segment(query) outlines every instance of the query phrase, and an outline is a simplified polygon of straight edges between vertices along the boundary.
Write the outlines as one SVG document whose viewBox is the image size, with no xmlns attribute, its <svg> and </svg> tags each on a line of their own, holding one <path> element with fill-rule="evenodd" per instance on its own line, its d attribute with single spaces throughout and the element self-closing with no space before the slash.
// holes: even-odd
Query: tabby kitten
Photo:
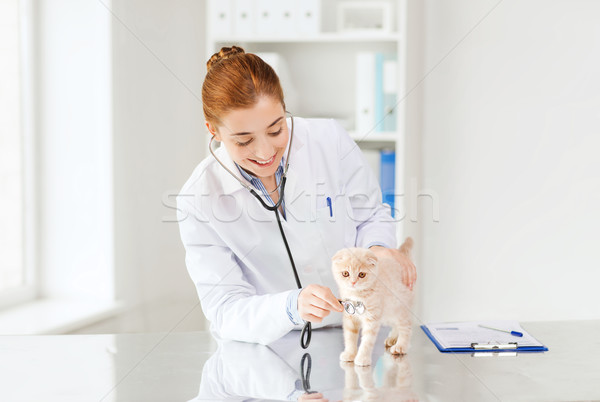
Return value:
<svg viewBox="0 0 600 402">
<path fill-rule="evenodd" d="M 384 344 L 389 348 L 389 352 L 395 355 L 407 353 L 411 329 L 411 311 L 413 300 L 413 292 L 403 284 L 401 276 L 402 269 L 397 261 L 387 258 L 378 260 L 374 253 L 365 248 L 347 248 L 339 251 L 332 257 L 332 271 L 339 288 L 339 293 L 342 301 L 349 301 L 353 304 L 343 314 L 343 328 L 345 349 L 340 356 L 341 361 L 354 361 L 354 365 L 365 366 L 371 365 L 371 354 L 381 325 L 391 326 L 391 330 Z M 409 236 L 399 250 L 409 258 L 413 242 Z M 362 327 L 362 336 L 360 348 L 357 348 L 358 334 Z M 349 314 L 352 310 L 355 310 L 355 314 Z"/>
</svg>

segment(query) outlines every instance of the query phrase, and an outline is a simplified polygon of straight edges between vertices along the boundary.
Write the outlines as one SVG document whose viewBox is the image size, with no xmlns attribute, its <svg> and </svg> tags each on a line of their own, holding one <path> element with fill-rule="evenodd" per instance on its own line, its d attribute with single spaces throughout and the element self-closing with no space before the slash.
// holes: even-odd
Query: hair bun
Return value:
<svg viewBox="0 0 600 402">
<path fill-rule="evenodd" d="M 238 54 L 246 54 L 243 48 L 236 46 L 231 47 L 222 47 L 219 52 L 213 54 L 207 63 L 207 71 L 209 71 L 215 64 L 219 62 L 230 58 Z"/>
</svg>

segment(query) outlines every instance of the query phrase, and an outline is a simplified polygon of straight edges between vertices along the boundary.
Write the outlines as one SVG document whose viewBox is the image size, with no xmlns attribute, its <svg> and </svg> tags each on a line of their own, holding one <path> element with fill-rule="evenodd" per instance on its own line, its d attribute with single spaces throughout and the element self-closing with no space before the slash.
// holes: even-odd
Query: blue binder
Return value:
<svg viewBox="0 0 600 402">
<path fill-rule="evenodd" d="M 391 150 L 380 150 L 380 157 L 381 162 L 380 167 L 380 182 L 382 193 L 382 202 L 390 205 L 392 217 L 395 215 L 394 203 L 395 193 L 395 151 Z"/>
</svg>

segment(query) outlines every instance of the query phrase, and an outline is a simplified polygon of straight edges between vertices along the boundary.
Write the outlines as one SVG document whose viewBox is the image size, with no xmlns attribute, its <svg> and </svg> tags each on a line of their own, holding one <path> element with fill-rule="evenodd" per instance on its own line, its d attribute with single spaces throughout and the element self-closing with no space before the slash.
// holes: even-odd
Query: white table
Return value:
<svg viewBox="0 0 600 402">
<path fill-rule="evenodd" d="M 0 401 L 161 401 L 214 400 L 275 399 L 295 398 L 303 393 L 300 377 L 300 362 L 304 352 L 310 352 L 312 367 L 309 381 L 312 390 L 321 391 L 329 400 L 356 399 L 420 400 L 425 401 L 529 401 L 600 400 L 600 321 L 522 323 L 523 327 L 551 349 L 544 353 L 525 353 L 512 357 L 474 357 L 469 354 L 441 354 L 417 326 L 414 330 L 411 347 L 406 358 L 394 359 L 379 346 L 374 353 L 374 366 L 367 368 L 356 368 L 351 364 L 340 364 L 338 356 L 342 349 L 342 329 L 314 330 L 311 347 L 306 351 L 299 348 L 299 332 L 293 332 L 269 347 L 233 342 L 218 344 L 205 332 L 98 335 L 19 336 L 0 336 Z"/>
</svg>

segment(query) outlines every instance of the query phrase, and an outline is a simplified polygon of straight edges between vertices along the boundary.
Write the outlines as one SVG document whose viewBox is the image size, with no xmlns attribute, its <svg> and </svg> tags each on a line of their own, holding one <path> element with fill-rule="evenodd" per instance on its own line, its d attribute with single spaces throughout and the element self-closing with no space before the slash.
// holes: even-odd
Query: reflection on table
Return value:
<svg viewBox="0 0 600 402">
<path fill-rule="evenodd" d="M 417 400 L 416 396 L 411 390 L 411 378 L 410 365 L 407 357 L 394 357 L 383 349 L 383 334 L 378 342 L 379 346 L 374 352 L 374 365 L 370 367 L 360 367 L 350 363 L 339 362 L 339 355 L 343 349 L 342 329 L 322 329 L 314 332 L 311 346 L 306 350 L 300 349 L 298 332 L 292 332 L 280 340 L 268 346 L 230 341 L 219 342 L 217 350 L 204 365 L 198 397 L 194 400 L 218 399 L 236 400 L 257 399 L 282 400 L 318 400 L 323 398 L 333 400 Z"/>
</svg>

